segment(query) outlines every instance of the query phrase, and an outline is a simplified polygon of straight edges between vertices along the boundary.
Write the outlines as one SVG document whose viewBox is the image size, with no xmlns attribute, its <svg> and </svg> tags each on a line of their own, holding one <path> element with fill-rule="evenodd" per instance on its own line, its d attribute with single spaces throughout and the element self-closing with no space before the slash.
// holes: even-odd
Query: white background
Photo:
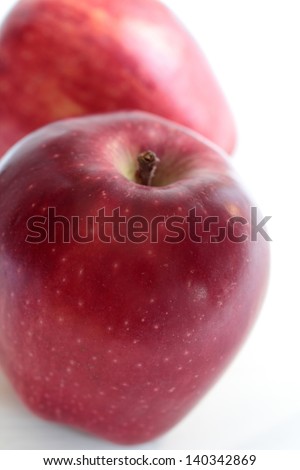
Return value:
<svg viewBox="0 0 300 470">
<path fill-rule="evenodd" d="M 218 383 L 189 415 L 168 434 L 157 440 L 134 448 L 145 449 L 300 449 L 300 355 L 299 248 L 300 226 L 299 222 L 300 116 L 300 50 L 299 1 L 237 0 L 166 0 L 198 40 L 207 55 L 231 105 L 238 125 L 239 141 L 234 158 L 236 166 L 265 214 L 273 216 L 268 230 L 272 238 L 272 265 L 269 291 L 260 318 L 242 350 Z M 0 375 L 0 449 L 116 449 L 120 447 L 62 426 L 42 421 L 26 410 L 15 395 L 5 378 Z M 6 0 L 0 6 L 0 19 L 15 1 Z"/>
</svg>

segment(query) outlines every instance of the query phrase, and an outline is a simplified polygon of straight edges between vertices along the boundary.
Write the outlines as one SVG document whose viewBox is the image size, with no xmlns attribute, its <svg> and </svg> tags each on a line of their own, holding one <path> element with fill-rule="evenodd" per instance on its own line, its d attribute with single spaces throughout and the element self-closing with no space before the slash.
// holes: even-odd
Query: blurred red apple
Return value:
<svg viewBox="0 0 300 470">
<path fill-rule="evenodd" d="M 0 169 L 0 360 L 13 385 L 30 408 L 43 417 L 76 426 L 117 442 L 134 443 L 151 439 L 171 428 L 195 405 L 224 369 L 244 339 L 256 316 L 265 292 L 269 256 L 268 243 L 255 232 L 249 219 L 252 203 L 236 178 L 227 158 L 212 145 L 192 131 L 150 114 L 129 112 L 73 119 L 58 122 L 45 127 L 22 140 L 1 160 Z"/>
<path fill-rule="evenodd" d="M 145 110 L 165 117 L 196 130 L 231 153 L 235 139 L 235 130 L 231 113 L 206 59 L 193 39 L 183 26 L 163 4 L 153 0 L 22 0 L 14 8 L 2 26 L 0 34 L 0 155 L 20 138 L 43 125 L 62 118 L 119 110 Z"/>
</svg>

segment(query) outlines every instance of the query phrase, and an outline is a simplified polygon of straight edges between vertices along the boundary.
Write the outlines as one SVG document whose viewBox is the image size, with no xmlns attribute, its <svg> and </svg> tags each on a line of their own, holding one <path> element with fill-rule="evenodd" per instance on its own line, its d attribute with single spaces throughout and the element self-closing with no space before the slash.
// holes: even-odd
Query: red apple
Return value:
<svg viewBox="0 0 300 470">
<path fill-rule="evenodd" d="M 2 365 L 17 391 L 30 408 L 43 417 L 79 427 L 111 440 L 123 443 L 134 443 L 151 439 L 171 428 L 195 405 L 224 369 L 244 339 L 256 316 L 265 292 L 269 255 L 268 244 L 250 220 L 252 203 L 238 181 L 225 155 L 198 134 L 164 119 L 142 112 L 128 112 L 65 120 L 46 126 L 24 139 L 9 152 L 0 164 L 0 354 Z"/>
<path fill-rule="evenodd" d="M 119 110 L 142 110 L 152 112 L 194 129 L 215 142 L 230 153 L 234 147 L 235 131 L 231 113 L 206 59 L 196 43 L 183 26 L 163 4 L 152 0 L 23 0 L 15 7 L 2 26 L 0 34 L 0 155 L 20 138 L 43 125 L 62 118 Z"/>
</svg>

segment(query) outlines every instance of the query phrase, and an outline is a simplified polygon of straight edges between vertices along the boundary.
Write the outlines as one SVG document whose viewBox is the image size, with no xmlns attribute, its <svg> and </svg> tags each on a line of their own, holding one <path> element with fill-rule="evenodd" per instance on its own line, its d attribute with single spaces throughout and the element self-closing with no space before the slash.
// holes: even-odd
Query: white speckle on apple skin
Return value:
<svg viewBox="0 0 300 470">
<path fill-rule="evenodd" d="M 207 298 L 207 288 L 203 286 L 202 286 L 195 288 L 195 295 L 194 299 L 195 301 L 204 300 Z"/>
<path fill-rule="evenodd" d="M 56 417 L 59 419 L 61 417 L 62 413 L 62 412 L 60 408 L 55 408 L 54 412 Z"/>
</svg>

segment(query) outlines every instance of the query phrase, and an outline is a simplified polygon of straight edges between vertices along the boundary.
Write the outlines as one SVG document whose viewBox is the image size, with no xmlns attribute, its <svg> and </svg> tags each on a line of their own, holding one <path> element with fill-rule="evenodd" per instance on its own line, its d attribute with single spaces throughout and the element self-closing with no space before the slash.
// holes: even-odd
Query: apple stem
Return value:
<svg viewBox="0 0 300 470">
<path fill-rule="evenodd" d="M 142 185 L 151 186 L 152 181 L 154 176 L 157 169 L 158 164 L 160 160 L 153 151 L 147 150 L 147 151 L 140 153 L 137 158 L 138 166 L 135 176 L 136 178 L 136 182 Z"/>
</svg>

